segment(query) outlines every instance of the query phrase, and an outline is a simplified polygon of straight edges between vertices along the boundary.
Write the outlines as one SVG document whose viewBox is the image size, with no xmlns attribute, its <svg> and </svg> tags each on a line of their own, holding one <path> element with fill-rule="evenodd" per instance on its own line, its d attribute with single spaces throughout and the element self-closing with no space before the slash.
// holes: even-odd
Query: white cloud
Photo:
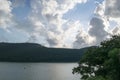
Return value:
<svg viewBox="0 0 120 80">
<path fill-rule="evenodd" d="M 113 21 L 114 21 L 118 23 L 119 26 L 120 22 L 120 4 L 119 6 L 120 0 L 104 0 L 103 3 L 98 5 L 95 11 L 95 15 L 96 14 L 107 19 L 108 22 Z"/>
<path fill-rule="evenodd" d="M 84 3 L 88 1 L 86 0 L 30 0 L 31 2 L 31 10 L 28 16 L 28 19 L 24 22 L 16 21 L 12 19 L 16 17 L 12 14 L 12 8 L 18 7 L 21 6 L 26 5 L 25 2 L 27 0 L 11 0 L 13 2 L 10 2 L 10 0 L 1 0 L 0 1 L 0 28 L 7 30 L 5 29 L 7 29 L 11 30 L 13 26 L 15 30 L 22 34 L 24 30 L 26 36 L 29 37 L 27 41 L 30 42 L 40 43 L 41 44 L 49 47 L 53 47 L 76 48 L 86 47 L 86 46 L 99 44 L 101 41 L 107 38 L 107 36 L 109 36 L 110 32 L 114 34 L 120 33 L 119 25 L 120 23 L 120 4 L 119 6 L 120 1 L 118 0 L 105 0 L 102 4 L 98 3 L 98 5 L 93 13 L 94 15 L 90 21 L 89 27 L 88 31 L 83 29 L 85 25 L 83 25 L 79 22 L 81 21 L 71 21 L 63 18 L 63 15 L 73 8 L 78 4 Z M 112 29 L 112 30 L 113 31 L 109 30 L 109 26 L 112 26 L 109 24 L 111 19 L 112 20 L 116 21 L 118 26 L 117 27 Z M 0 40 L 4 40 L 2 39 L 1 38 L 5 36 L 2 36 L 1 34 L 0 39 Z M 7 37 L 3 38 L 6 39 L 6 38 Z"/>
<path fill-rule="evenodd" d="M 12 24 L 13 24 L 12 20 L 12 16 L 11 12 L 12 10 L 11 6 L 11 2 L 7 0 L 0 0 L 0 28 L 6 29 Z"/>
<path fill-rule="evenodd" d="M 73 44 L 73 47 L 79 49 L 80 48 L 89 46 L 93 45 L 94 41 L 95 43 L 95 38 L 91 37 L 88 33 L 83 30 L 80 30 L 77 35 L 76 38 L 76 39 Z"/>
<path fill-rule="evenodd" d="M 69 23 L 71 22 L 66 23 L 66 25 L 64 25 L 68 28 L 66 29 L 65 30 L 65 31 L 63 35 L 64 35 L 62 40 L 64 43 L 64 47 L 67 47 L 72 48 L 70 47 L 74 48 L 78 48 L 77 49 L 88 46 L 91 44 L 93 44 L 91 43 L 95 40 L 87 33 L 88 32 L 84 30 L 84 26 L 78 21 L 74 22 L 73 24 L 73 22 Z"/>
<path fill-rule="evenodd" d="M 104 8 L 105 9 L 104 16 L 106 16 L 110 21 L 113 21 L 116 22 L 117 24 L 116 26 L 114 26 L 114 28 L 112 29 L 112 33 L 111 34 L 120 34 L 120 0 L 106 0 L 104 1 L 104 6 L 106 7 Z M 117 26 L 117 27 L 116 27 Z"/>
<path fill-rule="evenodd" d="M 103 3 L 99 3 L 94 12 L 94 16 L 95 15 L 91 20 L 90 22 L 91 28 L 89 30 L 89 34 L 94 37 L 96 38 L 96 44 L 100 43 L 102 41 L 112 34 L 118 34 L 120 31 L 119 27 L 120 21 L 120 4 L 119 6 L 120 0 L 104 0 Z M 111 24 L 112 20 L 113 21 L 117 23 L 117 27 L 112 25 Z M 113 27 L 112 31 L 111 28 L 109 27 Z"/>
<path fill-rule="evenodd" d="M 36 33 L 36 35 L 35 34 L 34 37 L 38 37 L 36 36 L 37 35 L 39 35 L 39 39 L 42 39 L 44 36 L 44 42 L 42 41 L 41 43 L 41 41 L 38 43 L 43 44 L 47 42 L 47 47 L 48 45 L 52 47 L 52 46 L 57 47 L 62 47 L 66 45 L 65 40 L 66 42 L 65 36 L 67 35 L 63 35 L 70 31 L 70 28 L 72 28 L 70 25 L 64 26 L 68 23 L 69 24 L 69 21 L 64 19 L 63 20 L 63 15 L 71 9 L 73 9 L 76 4 L 80 3 L 84 3 L 87 1 L 85 0 L 35 0 L 31 0 L 31 6 L 32 10 L 28 18 L 29 18 L 29 20 L 32 26 L 29 28 L 33 30 L 30 34 L 32 35 Z M 71 30 L 71 33 L 75 31 L 73 30 Z M 75 22 L 72 22 L 72 24 L 75 24 Z M 73 26 L 76 27 L 76 26 L 77 25 Z M 66 27 L 68 28 L 65 28 Z"/>
<path fill-rule="evenodd" d="M 95 10 L 94 13 L 95 14 L 98 16 L 104 17 L 104 5 L 99 3 L 98 4 L 98 5 Z"/>
<path fill-rule="evenodd" d="M 88 41 L 88 38 L 92 39 L 91 42 L 93 41 L 95 43 L 89 45 L 94 45 L 98 44 L 97 45 L 102 41 L 105 39 L 107 39 L 109 35 L 110 36 L 112 34 L 119 34 L 120 32 L 120 26 L 119 28 L 120 24 L 119 26 L 120 22 L 120 4 L 119 6 L 120 0 L 106 0 L 104 1 L 102 2 L 104 3 L 98 3 L 98 5 L 95 10 L 94 13 L 94 15 L 90 21 L 90 26 L 88 32 L 89 33 L 85 36 L 90 35 L 88 37 L 84 38 L 86 36 L 82 37 L 80 35 L 81 35 L 83 34 L 79 34 L 78 33 L 79 37 L 75 38 L 77 39 L 75 43 L 77 45 L 74 45 L 80 47 L 81 45 L 78 46 L 77 44 L 84 44 L 81 46 L 87 45 L 89 44 L 85 44 L 88 42 L 85 42 L 87 38 Z M 116 26 L 112 26 L 114 27 L 111 31 L 109 27 L 111 26 L 110 23 L 110 21 L 115 21 L 117 24 L 117 28 Z"/>
<path fill-rule="evenodd" d="M 26 26 L 24 25 L 26 24 L 22 24 L 19 22 L 15 21 L 15 17 L 12 13 L 13 7 L 12 6 L 12 2 L 9 0 L 0 0 L 0 31 L 3 31 L 1 32 L 0 33 L 0 42 L 20 42 L 21 39 L 21 42 L 26 39 L 23 37 L 28 35 L 22 31 L 21 32 L 19 28 L 18 27 L 18 26 L 21 27 L 22 25 Z"/>
</svg>

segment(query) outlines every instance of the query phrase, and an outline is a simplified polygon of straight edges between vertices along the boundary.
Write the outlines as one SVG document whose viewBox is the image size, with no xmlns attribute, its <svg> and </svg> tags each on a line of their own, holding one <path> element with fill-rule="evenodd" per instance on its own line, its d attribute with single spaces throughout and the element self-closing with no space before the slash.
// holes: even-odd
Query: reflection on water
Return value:
<svg viewBox="0 0 120 80">
<path fill-rule="evenodd" d="M 77 66 L 77 64 L 75 63 L 6 63 L 0 62 L 0 80 L 80 80 L 79 77 L 79 75 L 73 75 L 72 72 L 73 67 Z"/>
</svg>

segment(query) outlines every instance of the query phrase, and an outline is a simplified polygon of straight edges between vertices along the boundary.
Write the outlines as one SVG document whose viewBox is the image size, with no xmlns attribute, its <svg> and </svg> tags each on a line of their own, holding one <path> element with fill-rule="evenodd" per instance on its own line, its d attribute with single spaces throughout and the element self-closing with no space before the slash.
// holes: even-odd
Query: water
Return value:
<svg viewBox="0 0 120 80">
<path fill-rule="evenodd" d="M 72 72 L 73 67 L 77 66 L 77 64 L 75 63 L 8 63 L 0 62 L 0 80 L 80 80 L 79 77 L 79 75 L 73 75 Z"/>
</svg>

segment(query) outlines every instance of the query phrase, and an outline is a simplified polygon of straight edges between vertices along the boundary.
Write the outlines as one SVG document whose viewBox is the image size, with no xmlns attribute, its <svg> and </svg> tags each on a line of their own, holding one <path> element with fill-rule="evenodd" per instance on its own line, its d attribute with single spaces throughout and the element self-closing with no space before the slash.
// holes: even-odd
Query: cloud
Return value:
<svg viewBox="0 0 120 80">
<path fill-rule="evenodd" d="M 104 15 L 105 9 L 104 10 L 105 6 L 106 5 L 97 2 L 97 6 L 98 5 L 95 9 L 93 15 L 94 15 L 91 19 L 88 26 L 89 26 L 88 29 L 89 30 L 85 32 L 84 30 L 80 31 L 79 32 L 76 37 L 76 39 L 73 45 L 73 47 L 78 48 L 89 46 L 93 45 L 97 45 L 101 43 L 100 42 L 107 38 L 109 35 L 110 34 L 109 29 L 109 24 L 110 26 L 108 19 L 107 21 L 107 17 Z"/>
<path fill-rule="evenodd" d="M 104 11 L 105 13 L 104 8 L 105 6 L 103 4 L 99 3 L 96 5 L 98 5 L 95 9 L 94 14 L 97 16 L 104 17 Z"/>
<path fill-rule="evenodd" d="M 57 42 L 57 40 L 52 40 L 54 39 L 47 38 L 47 43 L 48 41 L 50 46 L 54 46 L 58 45 Z"/>
<path fill-rule="evenodd" d="M 120 18 L 120 0 L 105 0 L 104 5 L 105 3 L 105 16 L 107 16 L 107 17 L 115 19 L 116 17 L 116 19 Z"/>
<path fill-rule="evenodd" d="M 111 34 L 120 34 L 120 26 L 119 28 L 120 24 L 119 26 L 120 22 L 120 4 L 119 6 L 120 0 L 104 0 L 103 3 L 98 3 L 97 1 L 98 5 L 97 3 L 98 6 L 96 8 L 94 12 L 94 15 L 90 21 L 89 25 L 89 29 L 87 33 L 84 32 L 84 30 L 79 32 L 79 33 L 76 37 L 76 41 L 74 43 L 74 47 L 77 48 L 90 45 L 96 45 L 101 44 L 99 43 L 105 39 L 109 38 Z M 113 21 L 117 23 L 117 25 L 116 26 L 112 26 L 110 23 L 112 22 L 110 21 Z M 114 29 L 110 29 L 111 25 L 113 28 Z M 88 41 L 90 38 L 90 44 Z"/>
<path fill-rule="evenodd" d="M 37 39 L 42 39 L 44 36 L 44 41 L 41 42 L 41 41 L 38 43 L 43 44 L 47 42 L 47 47 L 48 45 L 52 47 L 52 46 L 57 47 L 62 47 L 66 44 L 65 41 L 64 37 L 66 36 L 63 34 L 68 32 L 71 27 L 69 26 L 64 26 L 68 23 L 69 25 L 69 21 L 65 19 L 63 19 L 63 15 L 71 9 L 73 9 L 75 5 L 80 3 L 84 3 L 87 1 L 85 0 L 57 0 L 31 0 L 31 7 L 32 9 L 30 15 L 28 17 L 31 26 L 32 27 L 28 28 L 32 30 L 32 33 L 30 30 L 30 35 L 37 34 L 33 36 L 36 37 L 39 35 L 39 38 Z M 72 22 L 73 25 L 76 22 Z M 64 28 L 67 27 L 66 29 Z M 76 27 L 75 25 L 74 27 Z"/>
<path fill-rule="evenodd" d="M 78 49 L 84 47 L 90 46 L 93 45 L 93 44 L 95 40 L 95 39 L 88 34 L 88 33 L 83 30 L 79 31 L 76 37 L 76 39 L 73 44 L 73 47 Z"/>
<path fill-rule="evenodd" d="M 21 7 L 25 6 L 25 4 L 26 0 L 11 0 L 12 4 L 12 7 Z"/>
<path fill-rule="evenodd" d="M 104 0 L 103 3 L 99 3 L 97 7 L 96 6 L 95 14 L 105 18 L 107 18 L 108 21 L 111 22 L 109 21 L 114 21 L 118 23 L 119 26 L 120 22 L 120 4 L 119 6 L 120 0 Z"/>
<path fill-rule="evenodd" d="M 107 30 L 106 32 L 105 29 L 106 25 L 104 24 L 104 20 L 100 18 L 96 17 L 93 17 L 90 22 L 91 28 L 89 29 L 89 33 L 93 38 L 94 36 L 96 40 L 96 44 L 98 44 L 103 40 L 107 38 L 108 34 Z"/>
<path fill-rule="evenodd" d="M 119 34 L 120 32 L 120 28 L 119 30 L 120 26 L 119 28 L 120 24 L 120 0 L 104 0 L 104 1 L 101 5 L 101 10 L 98 10 L 101 11 L 102 11 L 103 15 L 102 13 L 102 17 L 106 18 L 109 23 L 112 21 L 116 22 L 117 24 L 113 26 L 112 25 L 108 25 L 111 26 L 113 27 L 113 29 L 109 31 L 112 31 L 111 34 Z M 116 26 L 117 26 L 117 27 L 116 28 Z M 98 12 L 98 11 L 97 11 L 97 12 Z"/>
<path fill-rule="evenodd" d="M 105 11 L 104 11 L 104 16 L 106 16 L 108 18 L 109 21 L 113 21 L 116 22 L 117 24 L 116 26 L 114 26 L 114 28 L 112 29 L 112 34 L 119 34 L 120 33 L 120 0 L 106 0 L 104 1 L 104 5 L 105 7 L 103 8 Z M 117 26 L 117 27 L 116 26 Z"/>
<path fill-rule="evenodd" d="M 120 27 L 118 26 L 116 27 L 112 30 L 113 35 L 114 34 L 120 34 Z"/>
<path fill-rule="evenodd" d="M 118 28 L 120 15 L 119 13 L 120 11 L 119 1 L 120 2 L 119 0 L 105 0 L 101 3 L 98 3 L 98 5 L 95 10 L 94 12 L 94 16 L 93 17 L 90 21 L 90 27 L 88 32 L 90 35 L 91 36 L 95 38 L 96 39 L 96 43 L 94 44 L 98 44 L 105 39 L 107 39 L 110 35 L 119 33 L 119 26 Z M 115 28 L 116 27 L 110 24 L 112 24 L 111 22 L 113 21 L 117 23 L 117 27 Z M 111 27 L 113 27 L 112 31 L 111 29 L 110 26 Z"/>
<path fill-rule="evenodd" d="M 64 31 L 62 41 L 61 39 L 62 42 L 60 43 L 64 43 L 64 47 L 69 47 L 69 48 L 73 47 L 73 44 L 76 39 L 76 35 L 78 34 L 79 30 L 82 30 L 81 27 L 82 29 L 82 26 L 80 22 L 78 21 L 74 22 L 74 23 L 71 21 L 70 21 L 66 23 L 65 24 L 63 28 Z M 71 44 L 70 45 L 70 43 L 71 43 Z"/>
<path fill-rule="evenodd" d="M 98 14 L 96 10 L 96 13 L 93 14 L 96 16 L 93 16 L 89 23 L 88 32 L 86 29 L 86 32 L 83 28 L 82 30 L 83 27 L 80 28 L 77 35 L 76 35 L 75 39 L 76 39 L 73 44 L 73 47 L 76 48 L 80 48 L 93 45 L 99 45 L 101 41 L 105 40 L 107 37 L 108 39 L 108 37 L 110 33 L 108 29 L 109 23 L 106 19 L 107 18 L 102 17 L 99 12 L 98 10 Z"/>
<path fill-rule="evenodd" d="M 4 29 L 8 29 L 6 28 L 11 27 L 9 26 L 13 24 L 12 20 L 12 16 L 13 16 L 11 12 L 12 11 L 11 2 L 7 0 L 0 0 L 0 28 Z M 8 24 L 9 24 L 9 25 L 8 26 Z"/>
<path fill-rule="evenodd" d="M 21 39 L 21 42 L 26 39 L 23 37 L 27 36 L 25 32 L 21 31 L 22 30 L 17 27 L 19 26 L 20 27 L 24 25 L 25 27 L 25 24 L 21 24 L 21 23 L 16 21 L 15 17 L 12 13 L 13 8 L 12 5 L 13 3 L 9 0 L 0 0 L 0 42 L 20 42 Z"/>
<path fill-rule="evenodd" d="M 65 26 L 69 28 L 65 29 L 64 36 L 62 40 L 64 41 L 65 45 L 63 46 L 71 48 L 77 48 L 77 49 L 88 46 L 91 44 L 92 44 L 93 40 L 94 41 L 87 32 L 87 31 L 84 30 L 84 26 L 78 21 L 74 22 L 73 24 L 73 22 L 69 23 L 71 22 L 66 23 L 66 25 Z"/>
<path fill-rule="evenodd" d="M 120 33 L 119 25 L 120 23 L 120 11 L 119 0 L 106 0 L 102 2 L 104 3 L 98 3 L 98 5 L 94 11 L 93 14 L 94 15 L 91 19 L 88 25 L 81 25 L 83 24 L 79 21 L 75 21 L 69 20 L 63 18 L 65 13 L 69 12 L 72 9 L 78 4 L 86 3 L 88 1 L 86 0 L 30 0 L 30 11 L 27 17 L 28 18 L 23 21 L 21 21 L 17 20 L 17 16 L 14 16 L 14 14 L 12 14 L 12 10 L 17 7 L 20 7 L 26 5 L 26 0 L 0 0 L 0 29 L 8 30 L 11 31 L 13 35 L 15 33 L 19 35 L 23 35 L 24 32 L 24 34 L 27 39 L 27 42 L 32 42 L 41 44 L 48 47 L 53 47 L 72 48 L 79 48 L 88 46 L 93 45 L 99 44 L 102 40 L 106 39 L 110 34 L 115 34 Z M 117 22 L 117 27 L 110 30 L 110 21 L 113 21 Z M 0 41 L 6 41 L 10 39 L 8 38 L 7 38 L 3 35 L 1 33 L 0 37 Z M 84 26 L 88 26 L 88 30 L 85 30 Z M 12 32 L 15 30 L 17 32 Z M 15 35 L 14 35 L 15 37 L 17 36 Z"/>
</svg>

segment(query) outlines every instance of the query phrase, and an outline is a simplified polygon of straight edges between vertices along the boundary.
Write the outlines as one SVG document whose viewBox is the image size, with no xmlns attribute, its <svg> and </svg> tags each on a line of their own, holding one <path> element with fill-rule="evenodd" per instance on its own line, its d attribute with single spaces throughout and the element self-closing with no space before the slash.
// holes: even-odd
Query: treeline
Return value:
<svg viewBox="0 0 120 80">
<path fill-rule="evenodd" d="M 61 49 L 55 48 L 47 48 L 42 46 L 38 44 L 32 43 L 0 43 L 0 61 L 15 62 L 75 62 L 79 61 L 79 60 L 83 54 L 88 48 L 76 49 L 63 49 L 59 48 Z"/>
</svg>

